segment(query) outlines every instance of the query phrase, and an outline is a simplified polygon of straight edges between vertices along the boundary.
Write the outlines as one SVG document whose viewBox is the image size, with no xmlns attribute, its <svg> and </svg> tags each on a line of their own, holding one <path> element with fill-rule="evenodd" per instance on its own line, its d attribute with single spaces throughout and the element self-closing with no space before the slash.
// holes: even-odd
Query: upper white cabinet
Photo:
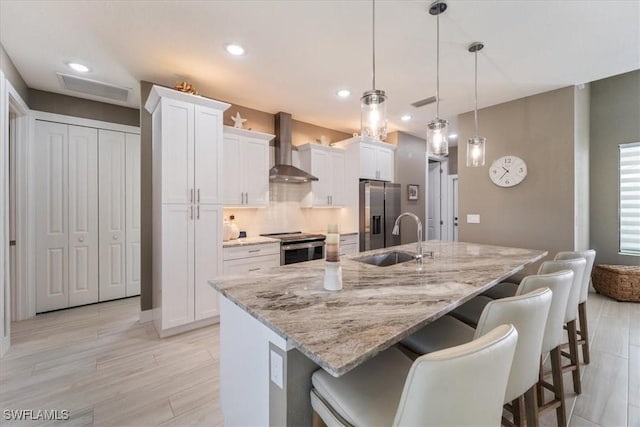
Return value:
<svg viewBox="0 0 640 427">
<path fill-rule="evenodd" d="M 345 175 L 345 153 L 343 149 L 315 144 L 305 144 L 298 147 L 301 168 L 318 178 L 318 181 L 311 181 L 310 190 L 304 197 L 302 203 L 302 207 L 342 207 L 345 203 L 344 187 Z"/>
<path fill-rule="evenodd" d="M 223 158 L 224 162 L 222 178 L 223 180 L 222 201 L 225 206 L 244 207 L 267 207 L 269 199 L 269 143 L 275 135 L 224 126 Z"/>
<path fill-rule="evenodd" d="M 394 145 L 375 140 L 355 137 L 338 143 L 337 145 L 344 148 L 352 154 L 348 157 L 357 160 L 359 167 L 359 178 L 392 182 L 395 176 L 395 168 Z M 349 162 L 350 166 L 357 167 Z"/>
<path fill-rule="evenodd" d="M 208 285 L 207 281 L 222 274 L 222 164 L 223 149 L 222 116 L 229 104 L 160 87 L 154 86 L 144 107 L 153 114 L 153 203 L 154 213 L 153 226 L 153 277 L 154 321 L 156 328 L 162 337 L 215 321 L 218 314 L 217 292 Z"/>
</svg>

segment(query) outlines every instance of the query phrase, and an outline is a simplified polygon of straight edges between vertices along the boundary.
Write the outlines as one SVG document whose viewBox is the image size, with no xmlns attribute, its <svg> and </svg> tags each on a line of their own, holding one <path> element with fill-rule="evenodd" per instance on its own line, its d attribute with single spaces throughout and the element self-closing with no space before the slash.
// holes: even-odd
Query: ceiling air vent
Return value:
<svg viewBox="0 0 640 427">
<path fill-rule="evenodd" d="M 417 108 L 436 102 L 436 98 L 435 96 L 431 96 L 431 97 L 426 98 L 415 102 L 411 104 L 413 106 Z"/>
<path fill-rule="evenodd" d="M 63 89 L 100 97 L 123 102 L 127 101 L 131 89 L 102 82 L 61 73 L 57 73 L 61 86 Z"/>
</svg>

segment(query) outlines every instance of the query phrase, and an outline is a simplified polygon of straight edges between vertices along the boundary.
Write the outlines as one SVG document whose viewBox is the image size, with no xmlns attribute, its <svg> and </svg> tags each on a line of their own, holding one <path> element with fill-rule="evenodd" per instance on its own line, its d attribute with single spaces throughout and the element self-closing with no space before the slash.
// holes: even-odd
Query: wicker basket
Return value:
<svg viewBox="0 0 640 427">
<path fill-rule="evenodd" d="M 592 282 L 594 287 L 597 292 L 608 296 L 620 301 L 640 302 L 640 266 L 632 266 L 616 265 L 600 264 L 593 269 L 592 276 Z"/>
</svg>

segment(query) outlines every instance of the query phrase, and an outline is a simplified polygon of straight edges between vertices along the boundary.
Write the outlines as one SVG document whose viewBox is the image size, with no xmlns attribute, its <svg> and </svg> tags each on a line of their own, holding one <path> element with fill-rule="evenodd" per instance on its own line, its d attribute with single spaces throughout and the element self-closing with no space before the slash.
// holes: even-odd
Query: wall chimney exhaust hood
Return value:
<svg viewBox="0 0 640 427">
<path fill-rule="evenodd" d="M 275 115 L 275 166 L 270 169 L 269 176 L 270 181 L 274 182 L 297 183 L 303 183 L 313 181 L 318 181 L 318 178 L 298 168 L 292 166 L 292 121 L 291 114 L 280 112 Z"/>
</svg>

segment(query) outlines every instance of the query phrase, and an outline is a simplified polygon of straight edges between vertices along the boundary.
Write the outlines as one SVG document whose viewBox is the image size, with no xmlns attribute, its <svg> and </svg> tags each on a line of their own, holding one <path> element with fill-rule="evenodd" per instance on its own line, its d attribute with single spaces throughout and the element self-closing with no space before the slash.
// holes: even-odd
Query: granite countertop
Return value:
<svg viewBox="0 0 640 427">
<path fill-rule="evenodd" d="M 332 375 L 340 376 L 463 303 L 523 268 L 527 264 L 543 258 L 547 253 L 543 251 L 454 242 L 427 241 L 423 245 L 425 253 L 433 251 L 433 259 L 425 258 L 422 271 L 417 271 L 415 261 L 384 267 L 373 266 L 352 260 L 364 255 L 388 252 L 392 247 L 342 257 L 343 289 L 337 292 L 325 291 L 323 286 L 325 260 L 319 260 L 283 266 L 249 276 L 230 276 L 211 281 L 211 285 L 227 298 L 295 346 L 304 354 Z M 416 244 L 410 244 L 392 248 L 415 253 Z"/>
<path fill-rule="evenodd" d="M 223 248 L 255 245 L 273 243 L 280 243 L 280 240 L 272 238 L 260 236 L 256 236 L 254 237 L 249 237 L 236 239 L 223 242 Z"/>
</svg>

